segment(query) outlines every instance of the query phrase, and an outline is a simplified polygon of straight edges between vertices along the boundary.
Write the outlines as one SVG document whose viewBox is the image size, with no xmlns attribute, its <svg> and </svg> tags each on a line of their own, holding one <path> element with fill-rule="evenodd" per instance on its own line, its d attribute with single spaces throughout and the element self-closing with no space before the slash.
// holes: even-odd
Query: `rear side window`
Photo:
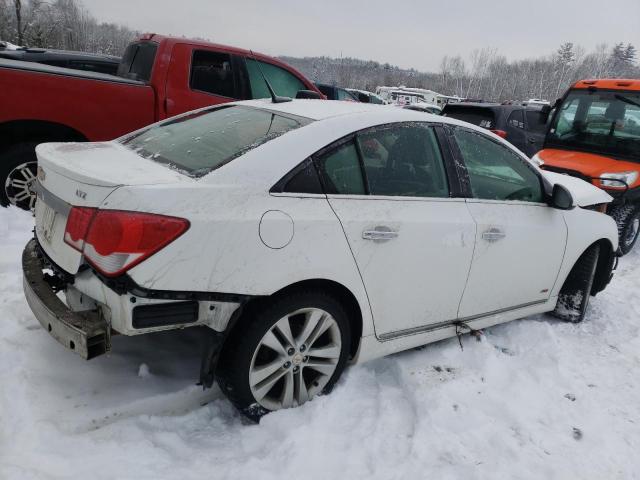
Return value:
<svg viewBox="0 0 640 480">
<path fill-rule="evenodd" d="M 237 98 L 233 72 L 231 64 L 231 56 L 225 53 L 208 51 L 196 50 L 193 55 L 191 68 L 190 85 L 191 89 L 222 96 L 233 98 Z"/>
<path fill-rule="evenodd" d="M 126 78 L 142 81 L 149 81 L 151 76 L 158 44 L 151 42 L 142 42 L 140 43 L 133 43 L 128 46 L 118 67 L 117 75 Z"/>
<path fill-rule="evenodd" d="M 250 59 L 246 59 L 246 63 L 251 89 L 251 98 L 255 99 L 260 98 L 269 98 L 270 94 L 263 78 L 262 73 L 266 77 L 277 95 L 295 98 L 298 91 L 306 88 L 302 81 L 286 70 L 280 67 L 267 63 Z"/>
<path fill-rule="evenodd" d="M 153 126 L 122 140 L 123 144 L 143 157 L 166 165 L 192 177 L 200 177 L 253 149 L 271 140 L 311 122 L 308 118 L 273 113 L 267 110 L 235 105 L 204 110 L 176 118 Z"/>
<path fill-rule="evenodd" d="M 326 153 L 319 158 L 317 162 L 325 187 L 326 193 L 333 194 L 358 195 L 364 195 L 366 194 L 358 153 L 354 141 L 352 140 Z"/>
<path fill-rule="evenodd" d="M 489 109 L 470 107 L 458 107 L 454 106 L 452 107 L 446 106 L 443 115 L 463 121 L 488 129 L 495 129 L 495 116 L 493 111 Z"/>
<path fill-rule="evenodd" d="M 525 129 L 523 110 L 513 110 L 509 116 L 507 122 L 509 126 L 520 129 Z"/>
<path fill-rule="evenodd" d="M 443 159 L 433 129 L 425 125 L 415 124 L 402 124 L 389 127 L 377 128 L 357 136 L 371 195 L 426 197 L 449 197 L 449 191 Z"/>
</svg>

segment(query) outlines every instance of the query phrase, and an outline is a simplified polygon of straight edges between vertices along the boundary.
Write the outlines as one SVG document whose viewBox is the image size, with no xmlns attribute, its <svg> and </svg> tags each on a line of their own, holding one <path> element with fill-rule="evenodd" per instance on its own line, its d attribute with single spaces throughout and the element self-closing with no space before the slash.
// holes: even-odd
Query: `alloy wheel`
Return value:
<svg viewBox="0 0 640 480">
<path fill-rule="evenodd" d="M 269 411 L 301 405 L 322 391 L 335 372 L 340 358 L 342 347 L 340 330 L 337 321 L 327 312 L 317 308 L 304 308 L 291 313 L 278 320 L 263 336 L 254 352 L 250 366 L 249 379 L 251 392 L 258 403 Z"/>
<path fill-rule="evenodd" d="M 32 210 L 35 204 L 36 196 L 30 188 L 36 178 L 37 162 L 33 161 L 20 164 L 11 170 L 8 175 L 5 182 L 5 192 L 8 199 L 11 204 L 26 210 Z"/>
</svg>

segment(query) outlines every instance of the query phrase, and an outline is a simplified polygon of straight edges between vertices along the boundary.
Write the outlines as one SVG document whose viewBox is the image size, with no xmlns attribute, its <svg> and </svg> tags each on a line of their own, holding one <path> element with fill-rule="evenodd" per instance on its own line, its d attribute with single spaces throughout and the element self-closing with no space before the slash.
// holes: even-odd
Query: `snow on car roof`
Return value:
<svg viewBox="0 0 640 480">
<path fill-rule="evenodd" d="M 371 104 L 367 103 L 343 101 L 334 101 L 310 99 L 298 99 L 288 102 L 278 103 L 274 103 L 269 99 L 261 99 L 239 102 L 237 104 L 242 105 L 251 106 L 308 118 L 314 120 L 321 120 L 333 117 L 354 114 L 369 112 L 380 112 L 384 105 Z"/>
</svg>

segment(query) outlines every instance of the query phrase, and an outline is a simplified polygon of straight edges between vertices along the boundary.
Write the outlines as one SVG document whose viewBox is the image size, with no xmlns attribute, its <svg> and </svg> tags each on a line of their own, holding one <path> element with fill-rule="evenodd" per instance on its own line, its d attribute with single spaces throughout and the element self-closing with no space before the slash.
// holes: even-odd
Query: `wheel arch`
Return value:
<svg viewBox="0 0 640 480">
<path fill-rule="evenodd" d="M 570 268 L 568 268 L 560 284 L 559 292 L 562 291 L 571 273 L 581 260 L 585 252 L 597 244 L 600 248 L 598 261 L 595 272 L 594 280 L 591 292 L 591 295 L 595 295 L 605 289 L 611 279 L 612 273 L 616 260 L 617 255 L 613 248 L 611 240 L 607 238 L 602 238 L 592 242 L 584 248 L 576 258 Z"/>
<path fill-rule="evenodd" d="M 59 123 L 40 120 L 15 120 L 0 124 L 0 150 L 4 151 L 10 146 L 22 143 L 35 142 L 58 141 L 88 141 L 87 137 L 79 131 L 66 125 Z"/>
<path fill-rule="evenodd" d="M 349 354 L 351 358 L 355 357 L 359 347 L 363 329 L 363 314 L 359 303 L 355 295 L 345 286 L 335 281 L 326 279 L 317 278 L 315 279 L 308 279 L 291 284 L 279 290 L 268 296 L 256 297 L 250 300 L 242 306 L 242 311 L 233 322 L 230 322 L 228 336 L 232 335 L 234 329 L 236 329 L 248 315 L 253 309 L 258 308 L 265 302 L 272 301 L 276 298 L 289 295 L 300 290 L 314 290 L 328 293 L 336 297 L 346 309 L 351 329 L 351 341 Z"/>
<path fill-rule="evenodd" d="M 594 280 L 591 292 L 593 296 L 605 289 L 611 279 L 613 270 L 615 267 L 617 257 L 617 253 L 614 249 L 610 239 L 603 238 L 591 244 L 588 248 L 596 244 L 600 246 L 600 252 L 596 268 Z"/>
</svg>

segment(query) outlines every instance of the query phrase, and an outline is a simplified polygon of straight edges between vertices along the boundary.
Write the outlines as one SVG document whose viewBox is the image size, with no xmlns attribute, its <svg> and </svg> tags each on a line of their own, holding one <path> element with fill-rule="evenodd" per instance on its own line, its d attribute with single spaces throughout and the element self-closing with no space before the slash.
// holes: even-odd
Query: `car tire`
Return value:
<svg viewBox="0 0 640 480">
<path fill-rule="evenodd" d="M 577 323 L 582 322 L 585 316 L 591 294 L 600 251 L 600 245 L 591 245 L 581 256 L 570 272 L 559 294 L 557 304 L 552 314 L 556 317 L 568 322 Z"/>
<path fill-rule="evenodd" d="M 640 206 L 633 204 L 628 204 L 614 207 L 611 211 L 611 215 L 618 225 L 619 239 L 619 245 L 621 253 L 625 255 L 632 250 L 640 235 Z"/>
<path fill-rule="evenodd" d="M 37 158 L 35 152 L 36 143 L 21 143 L 10 147 L 0 155 L 0 199 L 0 205 L 7 207 L 12 204 L 25 210 L 29 210 L 33 207 L 35 200 L 35 195 L 28 193 L 28 185 L 35 180 L 37 172 Z"/>
<path fill-rule="evenodd" d="M 317 395 L 329 393 L 341 375 L 348 361 L 351 331 L 347 313 L 341 302 L 329 294 L 319 291 L 300 291 L 279 298 L 269 303 L 250 307 L 241 318 L 223 347 L 216 371 L 216 379 L 221 389 L 240 412 L 255 422 L 270 411 L 297 406 Z"/>
</svg>

